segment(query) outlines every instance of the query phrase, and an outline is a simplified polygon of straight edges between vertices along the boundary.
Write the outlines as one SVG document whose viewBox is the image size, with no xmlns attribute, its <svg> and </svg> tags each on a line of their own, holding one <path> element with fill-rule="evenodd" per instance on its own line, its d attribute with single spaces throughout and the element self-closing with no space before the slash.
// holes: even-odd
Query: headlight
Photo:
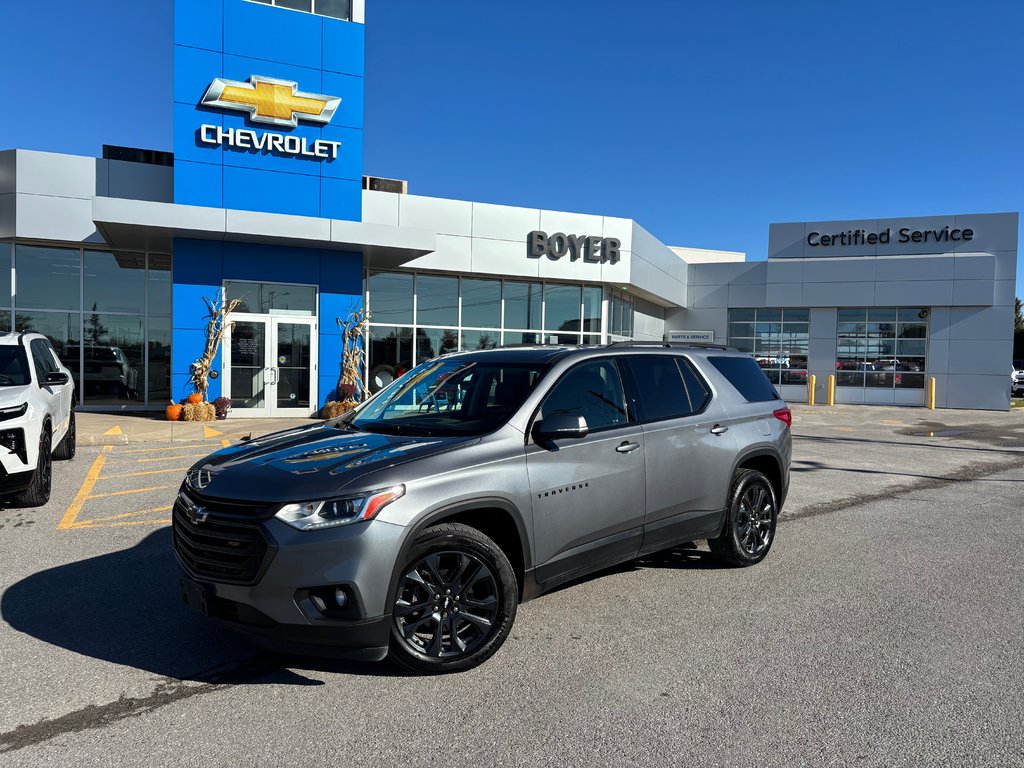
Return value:
<svg viewBox="0 0 1024 768">
<path fill-rule="evenodd" d="M 405 489 L 402 484 L 392 487 L 363 494 L 320 501 L 303 502 L 285 505 L 278 510 L 274 516 L 296 529 L 306 531 L 335 527 L 372 519 L 384 507 L 404 495 Z"/>
<path fill-rule="evenodd" d="M 28 409 L 28 403 L 22 403 L 21 405 L 7 408 L 0 408 L 0 421 L 10 420 L 25 415 Z"/>
</svg>

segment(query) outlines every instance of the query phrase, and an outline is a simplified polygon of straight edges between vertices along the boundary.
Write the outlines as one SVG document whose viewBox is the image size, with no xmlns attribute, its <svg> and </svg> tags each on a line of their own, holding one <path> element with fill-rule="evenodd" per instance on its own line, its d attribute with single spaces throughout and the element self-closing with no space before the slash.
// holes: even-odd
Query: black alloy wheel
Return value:
<svg viewBox="0 0 1024 768">
<path fill-rule="evenodd" d="M 45 505 L 49 500 L 51 494 L 52 480 L 52 465 L 50 425 L 46 422 L 40 437 L 39 451 L 35 469 L 29 487 L 15 499 L 15 504 L 24 507 L 35 507 Z"/>
<path fill-rule="evenodd" d="M 513 622 L 518 600 L 518 588 L 514 572 L 505 555 L 495 543 L 475 529 L 461 524 L 444 524 L 426 530 L 417 536 L 405 565 L 400 572 L 393 607 L 391 658 L 402 667 L 418 673 L 435 673 L 461 671 L 480 664 L 496 652 L 507 636 Z"/>
<path fill-rule="evenodd" d="M 771 483 L 765 475 L 755 470 L 741 469 L 735 475 L 730 495 L 730 503 L 720 536 L 707 540 L 712 553 L 723 562 L 736 566 L 748 566 L 760 562 L 768 553 L 774 540 L 777 526 L 778 508 L 776 493 Z"/>
</svg>

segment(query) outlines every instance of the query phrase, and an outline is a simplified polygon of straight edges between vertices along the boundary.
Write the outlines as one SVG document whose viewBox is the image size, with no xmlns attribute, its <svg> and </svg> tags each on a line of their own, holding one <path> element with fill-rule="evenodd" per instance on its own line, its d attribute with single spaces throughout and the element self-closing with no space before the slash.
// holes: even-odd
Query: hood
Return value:
<svg viewBox="0 0 1024 768">
<path fill-rule="evenodd" d="M 478 441 L 478 437 L 418 437 L 347 431 L 319 424 L 265 436 L 226 448 L 204 459 L 192 468 L 210 471 L 205 484 L 199 491 L 205 496 L 243 501 L 284 502 L 322 499 L 352 491 L 368 490 L 360 481 L 367 474 L 414 461 Z"/>
<path fill-rule="evenodd" d="M 6 408 L 19 405 L 27 400 L 26 395 L 31 385 L 23 385 L 19 386 L 0 386 L 0 408 Z"/>
</svg>

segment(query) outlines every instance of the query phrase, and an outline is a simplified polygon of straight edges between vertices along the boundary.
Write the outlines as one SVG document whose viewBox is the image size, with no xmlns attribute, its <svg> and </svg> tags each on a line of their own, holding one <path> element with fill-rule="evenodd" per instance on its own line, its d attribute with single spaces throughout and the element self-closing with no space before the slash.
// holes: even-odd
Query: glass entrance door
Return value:
<svg viewBox="0 0 1024 768">
<path fill-rule="evenodd" d="M 316 333 L 316 319 L 257 316 L 248 316 L 243 319 L 235 319 L 225 338 L 225 389 L 232 401 L 232 414 L 238 417 L 307 416 L 316 409 L 316 346 L 312 343 Z"/>
</svg>

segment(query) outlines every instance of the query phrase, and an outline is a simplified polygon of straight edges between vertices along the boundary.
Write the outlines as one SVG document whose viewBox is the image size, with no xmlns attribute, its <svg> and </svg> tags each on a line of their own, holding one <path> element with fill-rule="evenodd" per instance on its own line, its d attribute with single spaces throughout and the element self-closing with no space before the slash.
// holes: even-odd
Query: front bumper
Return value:
<svg viewBox="0 0 1024 768">
<path fill-rule="evenodd" d="M 175 554 L 183 571 L 182 594 L 190 605 L 223 624 L 246 634 L 254 643 L 279 652 L 370 660 L 380 660 L 387 652 L 391 625 L 390 600 L 391 584 L 406 528 L 376 520 L 322 531 L 301 532 L 274 518 L 257 523 L 269 547 L 253 583 L 228 583 L 195 571 L 179 550 L 181 544 L 176 541 Z M 319 610 L 309 591 L 324 588 L 329 591 L 341 587 L 350 598 L 345 609 Z M 175 526 L 183 525 L 175 508 Z M 203 594 L 196 598 L 196 588 Z"/>
</svg>

